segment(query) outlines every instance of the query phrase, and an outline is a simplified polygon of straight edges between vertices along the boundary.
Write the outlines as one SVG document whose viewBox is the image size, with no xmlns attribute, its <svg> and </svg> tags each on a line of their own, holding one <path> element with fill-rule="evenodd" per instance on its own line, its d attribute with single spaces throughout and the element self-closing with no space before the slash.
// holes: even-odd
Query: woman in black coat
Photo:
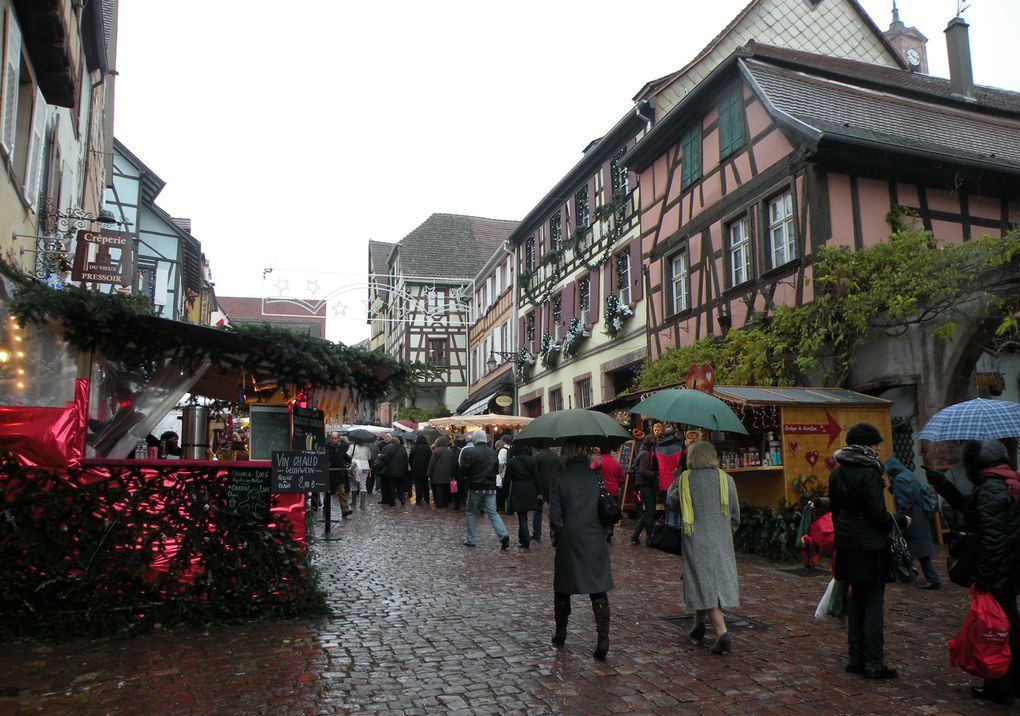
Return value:
<svg viewBox="0 0 1020 716">
<path fill-rule="evenodd" d="M 541 508 L 540 493 L 540 486 L 535 458 L 531 454 L 530 448 L 515 442 L 510 446 L 504 476 L 504 485 L 507 489 L 509 510 L 517 514 L 519 525 L 519 548 L 529 549 L 531 540 L 527 514 Z"/>
<path fill-rule="evenodd" d="M 835 530 L 835 579 L 849 583 L 850 588 L 847 607 L 849 656 L 845 671 L 876 679 L 894 678 L 899 674 L 886 665 L 884 659 L 884 599 L 885 583 L 892 581 L 888 536 L 895 523 L 902 528 L 908 527 L 912 518 L 901 514 L 893 515 L 886 509 L 884 497 L 883 468 L 875 449 L 883 440 L 877 428 L 867 423 L 858 423 L 847 430 L 847 447 L 836 451 L 834 458 L 838 464 L 829 477 L 829 498 Z"/>
<path fill-rule="evenodd" d="M 427 438 L 423 435 L 418 435 L 415 445 L 411 448 L 408 459 L 411 479 L 413 484 L 416 497 L 416 505 L 429 504 L 429 492 L 428 469 L 433 454 Z"/>
<path fill-rule="evenodd" d="M 961 533 L 973 535 L 977 545 L 966 566 L 973 575 L 973 584 L 980 591 L 989 592 L 1002 608 L 1010 623 L 1009 640 L 1012 657 L 1006 676 L 994 680 L 986 679 L 982 687 L 972 687 L 971 692 L 977 698 L 990 700 L 1003 704 L 1011 704 L 1020 694 L 1020 618 L 1017 608 L 1017 596 L 1020 591 L 1020 475 L 1010 468 L 1006 448 L 997 439 L 982 442 L 972 441 L 963 444 L 963 461 L 967 476 L 973 486 L 970 494 L 965 496 L 942 473 L 925 468 L 932 486 L 963 518 Z"/>
<path fill-rule="evenodd" d="M 561 458 L 564 468 L 551 487 L 549 505 L 551 539 L 556 551 L 554 563 L 554 607 L 556 628 L 552 643 L 561 647 L 565 641 L 572 594 L 589 594 L 597 627 L 597 644 L 593 657 L 604 661 L 609 648 L 610 614 L 607 591 L 613 588 L 607 530 L 599 520 L 597 503 L 599 498 L 598 473 L 592 470 L 588 461 L 588 446 L 575 441 L 568 441 L 561 447 Z"/>
</svg>

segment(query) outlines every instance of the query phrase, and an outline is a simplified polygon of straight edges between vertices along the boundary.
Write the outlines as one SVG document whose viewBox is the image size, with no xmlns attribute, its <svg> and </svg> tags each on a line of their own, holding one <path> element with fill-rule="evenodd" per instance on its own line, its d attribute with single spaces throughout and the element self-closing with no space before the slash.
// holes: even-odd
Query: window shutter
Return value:
<svg viewBox="0 0 1020 716">
<path fill-rule="evenodd" d="M 599 269 L 595 269 L 590 273 L 589 290 L 589 301 L 590 305 L 589 320 L 592 326 L 599 320 L 600 310 L 601 306 L 600 301 L 600 280 Z"/>
<path fill-rule="evenodd" d="M 641 300 L 643 296 L 642 244 L 640 238 L 633 240 L 630 248 L 631 256 L 630 276 L 631 284 L 631 300 L 635 303 Z"/>
<path fill-rule="evenodd" d="M 16 131 L 21 49 L 21 34 L 17 24 L 13 9 L 7 9 L 6 14 L 6 50 L 3 67 L 2 121 L 0 125 L 0 144 L 10 157 L 14 156 L 14 146 Z"/>
<path fill-rule="evenodd" d="M 606 161 L 603 166 L 602 170 L 603 180 L 603 203 L 606 204 L 610 203 L 613 199 L 612 172 L 611 168 L 612 164 L 610 161 Z"/>
<path fill-rule="evenodd" d="M 28 148 L 28 162 L 24 187 L 25 197 L 34 210 L 37 206 L 38 201 L 43 162 L 43 152 L 45 141 L 46 122 L 48 115 L 48 107 L 42 94 L 37 87 L 33 113 L 32 134 L 31 132 Z"/>
<path fill-rule="evenodd" d="M 526 325 L 526 319 L 522 317 L 519 320 L 519 327 L 518 342 L 512 349 L 516 351 L 525 346 L 527 340 Z"/>
</svg>

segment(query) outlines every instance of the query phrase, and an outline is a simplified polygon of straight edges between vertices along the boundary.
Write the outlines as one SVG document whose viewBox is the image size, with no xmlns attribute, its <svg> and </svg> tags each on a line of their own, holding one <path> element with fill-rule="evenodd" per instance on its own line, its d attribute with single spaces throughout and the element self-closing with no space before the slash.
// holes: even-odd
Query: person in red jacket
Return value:
<svg viewBox="0 0 1020 716">
<path fill-rule="evenodd" d="M 596 446 L 592 451 L 592 461 L 591 466 L 593 470 L 600 470 L 608 492 L 614 498 L 619 501 L 621 489 L 624 481 L 624 471 L 618 460 L 609 453 L 603 453 Z M 608 529 L 607 541 L 611 542 L 613 537 L 615 524 Z"/>
</svg>

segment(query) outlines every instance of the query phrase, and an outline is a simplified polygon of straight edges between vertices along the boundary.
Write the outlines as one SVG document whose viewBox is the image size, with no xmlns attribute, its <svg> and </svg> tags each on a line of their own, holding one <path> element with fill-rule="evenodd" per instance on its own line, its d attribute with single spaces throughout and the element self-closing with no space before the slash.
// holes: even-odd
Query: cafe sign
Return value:
<svg viewBox="0 0 1020 716">
<path fill-rule="evenodd" d="M 130 262 L 133 252 L 133 238 L 131 234 L 120 232 L 99 232 L 88 230 L 79 230 L 76 236 L 76 247 L 74 261 L 72 267 L 72 280 L 84 282 L 124 284 L 131 282 L 128 277 Z"/>
</svg>

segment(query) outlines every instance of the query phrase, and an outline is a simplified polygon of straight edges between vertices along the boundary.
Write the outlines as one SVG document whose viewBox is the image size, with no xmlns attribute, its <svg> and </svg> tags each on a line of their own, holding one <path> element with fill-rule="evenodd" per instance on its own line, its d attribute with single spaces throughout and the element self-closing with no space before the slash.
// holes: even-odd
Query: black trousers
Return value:
<svg viewBox="0 0 1020 716">
<path fill-rule="evenodd" d="M 434 484 L 431 486 L 436 508 L 446 508 L 450 503 L 451 496 L 449 483 L 445 484 Z"/>
<path fill-rule="evenodd" d="M 518 511 L 516 513 L 518 520 L 518 543 L 523 547 L 530 547 L 531 535 L 528 520 L 528 511 Z"/>
<path fill-rule="evenodd" d="M 633 537 L 638 539 L 643 528 L 646 532 L 646 534 L 650 534 L 656 519 L 656 507 L 658 495 L 658 491 L 657 486 L 645 485 L 640 485 L 639 489 L 641 500 L 641 513 L 635 526 Z"/>
<path fill-rule="evenodd" d="M 847 608 L 848 644 L 849 648 L 848 663 L 853 666 L 861 666 L 869 670 L 878 670 L 884 667 L 884 598 L 885 584 L 872 582 L 851 582 Z"/>
<path fill-rule="evenodd" d="M 414 487 L 416 502 L 418 505 L 430 503 L 429 490 L 429 483 L 427 478 L 414 478 Z"/>
<path fill-rule="evenodd" d="M 398 493 L 403 487 L 403 477 L 394 477 L 386 475 L 380 476 L 381 498 L 382 504 L 394 505 L 398 496 L 403 503 L 403 495 Z"/>
<path fill-rule="evenodd" d="M 990 680 L 986 679 L 984 685 L 987 691 L 1002 699 L 1020 697 L 1020 652 L 1020 616 L 1018 612 L 1016 596 L 1008 592 L 992 591 L 992 596 L 1002 608 L 1009 621 L 1010 626 L 1009 635 L 1009 641 L 1011 652 L 1011 661 L 1006 675 L 1000 679 Z"/>
</svg>

